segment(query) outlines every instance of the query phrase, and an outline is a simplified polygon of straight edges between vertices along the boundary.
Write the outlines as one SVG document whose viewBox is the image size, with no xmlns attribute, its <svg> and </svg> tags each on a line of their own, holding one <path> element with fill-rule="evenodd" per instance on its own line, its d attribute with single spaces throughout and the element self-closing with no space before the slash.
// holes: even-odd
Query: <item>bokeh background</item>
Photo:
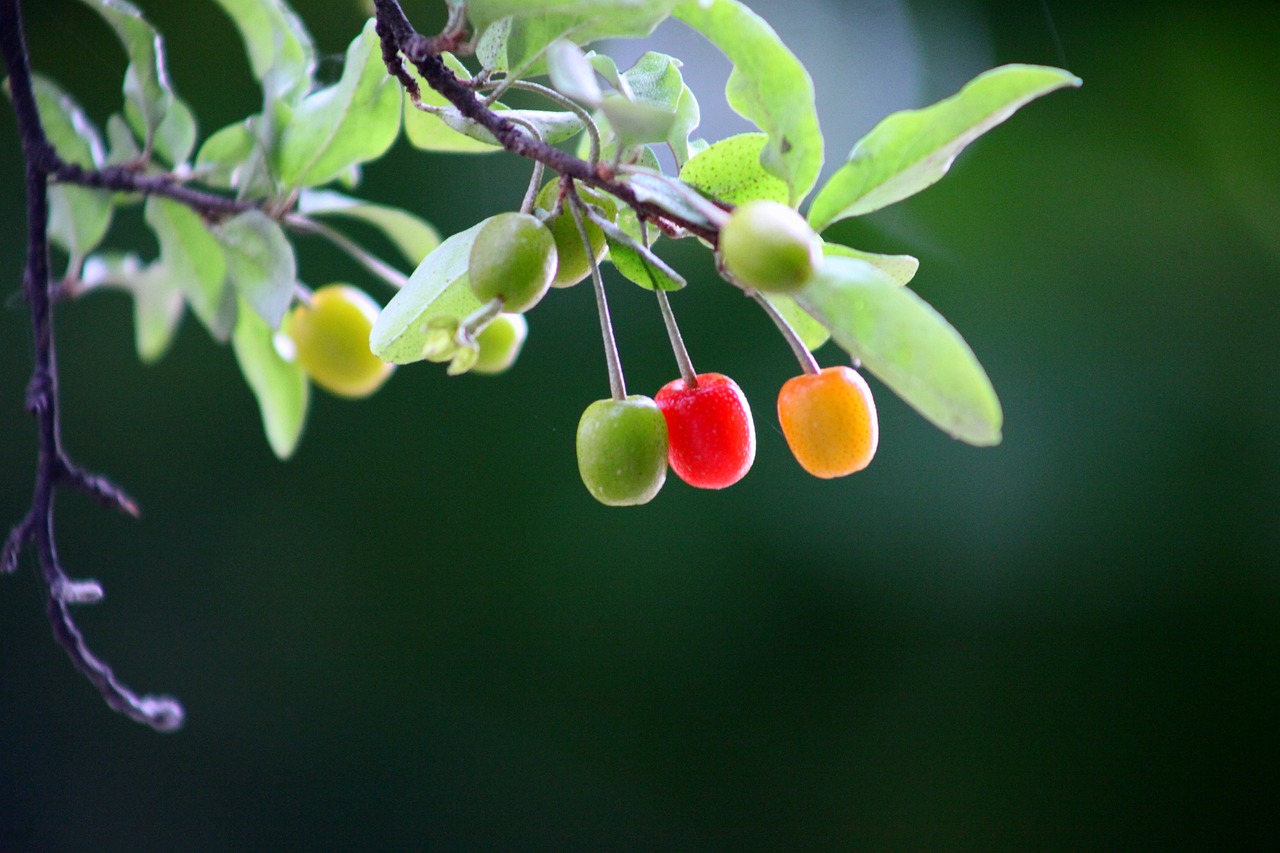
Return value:
<svg viewBox="0 0 1280 853">
<path fill-rule="evenodd" d="M 171 355 L 153 368 L 135 360 L 127 298 L 103 293 L 59 308 L 66 441 L 81 462 L 116 476 L 143 504 L 141 523 L 117 517 L 74 495 L 59 503 L 60 543 L 69 568 L 106 584 L 107 601 L 79 613 L 91 642 L 135 688 L 181 696 L 190 718 L 181 734 L 161 736 L 109 712 L 50 639 L 31 560 L 0 582 L 0 850 L 930 850 L 1273 849 L 1280 840 L 1280 286 L 1280 5 L 1255 3 L 816 0 L 758 5 L 815 74 L 832 164 L 885 112 L 934 102 L 986 67 L 1015 60 L 1067 66 L 1086 86 L 1039 101 L 968 150 L 943 183 L 892 209 L 833 228 L 834 237 L 871 250 L 913 252 L 924 262 L 913 286 L 962 331 L 990 373 L 1007 413 L 1004 445 L 983 451 L 950 441 L 877 384 L 882 447 L 868 471 L 836 483 L 810 480 L 789 457 L 772 412 L 776 390 L 796 367 L 765 318 L 716 280 L 696 246 L 669 246 L 692 285 L 673 300 L 697 365 L 735 375 L 755 407 L 760 449 L 753 474 L 725 493 L 700 493 L 673 479 L 653 504 L 628 510 L 599 507 L 579 484 L 572 443 L 579 411 L 608 391 L 590 290 L 559 291 L 531 314 L 532 337 L 517 368 L 500 378 L 448 378 L 437 365 L 408 366 L 375 398 L 355 404 L 318 394 L 300 453 L 283 465 L 271 456 L 233 358 L 188 317 Z M 13 121 L 0 118 L 0 522 L 15 522 L 28 506 L 35 432 L 21 405 L 31 349 L 18 289 L 22 247 L 21 173 Z M 529 168 L 511 159 L 423 156 L 402 147 L 367 169 L 363 194 L 420 212 L 447 234 L 519 202 Z M 213 3 L 142 3 L 169 39 L 172 77 L 208 132 L 253 111 L 259 98 L 234 31 Z M 117 107 L 124 59 L 108 30 L 77 2 L 25 3 L 35 66 L 74 90 L 99 123 Z M 618 281 L 610 287 L 631 388 L 651 393 L 676 373 L 651 296 Z M 685 58 L 713 137 L 741 128 L 718 104 L 725 67 L 670 24 L 654 42 Z M 365 12 L 355 0 L 297 0 L 333 75 Z M 391 294 L 323 244 L 300 241 L 305 281 L 353 280 L 385 300 Z M 153 247 L 135 212 L 119 218 L 109 238 L 116 246 Z M 440 23 L 439 4 L 407 6 L 423 31 Z"/>
</svg>

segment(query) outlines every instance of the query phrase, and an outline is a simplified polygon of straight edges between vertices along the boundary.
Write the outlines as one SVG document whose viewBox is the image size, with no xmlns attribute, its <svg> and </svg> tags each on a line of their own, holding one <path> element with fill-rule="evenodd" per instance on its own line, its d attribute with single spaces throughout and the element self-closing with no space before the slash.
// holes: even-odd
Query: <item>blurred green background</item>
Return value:
<svg viewBox="0 0 1280 853">
<path fill-rule="evenodd" d="M 1257 3 L 867 2 L 760 6 L 817 76 L 832 163 L 885 112 L 935 101 L 986 67 L 1015 60 L 1068 66 L 1086 85 L 1034 104 L 969 150 L 938 187 L 832 234 L 862 248 L 918 254 L 923 268 L 913 286 L 964 334 L 992 376 L 1007 414 L 1004 445 L 980 451 L 948 440 L 872 380 L 881 413 L 880 455 L 866 472 L 835 483 L 809 479 L 789 457 L 772 409 L 777 389 L 796 367 L 764 316 L 717 281 L 696 246 L 670 247 L 692 286 L 672 299 L 698 366 L 735 376 L 754 405 L 760 446 L 753 474 L 725 493 L 700 493 L 673 479 L 648 507 L 601 508 L 579 484 L 572 444 L 578 413 L 608 390 L 589 288 L 558 292 L 531 314 L 532 339 L 507 376 L 447 378 L 437 365 L 408 366 L 375 398 L 355 404 L 318 394 L 300 453 L 283 465 L 271 456 L 233 358 L 188 317 L 172 354 L 153 368 L 136 362 L 127 298 L 98 294 L 59 309 L 66 443 L 82 463 L 115 476 L 143 505 L 141 523 L 117 517 L 72 494 L 59 504 L 61 552 L 72 571 L 104 582 L 107 601 L 78 613 L 90 641 L 136 689 L 181 696 L 190 716 L 183 732 L 162 737 L 107 710 L 51 640 L 30 558 L 0 588 L 0 850 L 889 850 L 1275 849 L 1280 840 L 1280 184 L 1280 4 Z M 35 429 L 21 407 L 31 348 L 18 288 L 23 218 L 15 126 L 0 119 L 0 523 L 16 522 L 30 501 Z M 529 170 L 511 159 L 423 156 L 402 147 L 367 169 L 363 194 L 419 211 L 448 234 L 518 202 Z M 208 132 L 251 112 L 259 98 L 232 27 L 212 3 L 142 3 L 168 38 L 172 77 Z M 35 66 L 72 89 L 99 123 L 118 106 L 123 57 L 106 28 L 76 2 L 25 3 Z M 618 281 L 611 289 L 630 386 L 650 394 L 676 373 L 651 296 Z M 359 2 L 299 1 L 332 76 L 363 15 Z M 305 281 L 353 280 L 385 300 L 389 293 L 323 244 L 299 242 Z M 117 219 L 110 241 L 152 250 L 136 210 Z M 692 63 L 685 69 L 709 114 L 721 87 Z M 423 31 L 439 25 L 437 3 L 407 6 Z"/>
</svg>

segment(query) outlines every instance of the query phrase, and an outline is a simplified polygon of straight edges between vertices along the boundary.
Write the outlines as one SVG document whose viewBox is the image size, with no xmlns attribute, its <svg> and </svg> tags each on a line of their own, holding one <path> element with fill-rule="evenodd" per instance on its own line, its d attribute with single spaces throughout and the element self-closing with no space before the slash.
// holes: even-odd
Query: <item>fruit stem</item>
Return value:
<svg viewBox="0 0 1280 853">
<path fill-rule="evenodd" d="M 284 223 L 299 233 L 317 235 L 328 241 L 394 289 L 402 289 L 408 284 L 408 277 L 392 266 L 353 241 L 340 232 L 304 215 L 290 214 L 284 218 Z"/>
<path fill-rule="evenodd" d="M 589 261 L 596 298 L 608 370 L 612 398 L 618 402 L 626 399 L 626 387 L 610 316 L 603 281 L 583 218 L 582 210 L 583 204 L 575 189 L 570 185 L 566 198 L 571 213 L 583 244 L 585 253 Z"/>
<path fill-rule="evenodd" d="M 655 292 L 677 364 L 686 388 L 692 389 L 697 387 L 697 375 L 679 329 L 666 292 L 659 288 L 655 288 Z M 641 243 L 647 249 L 649 245 L 649 240 L 647 223 L 642 217 L 639 222 L 641 234 Z"/>
<path fill-rule="evenodd" d="M 583 122 L 589 138 L 589 150 L 588 161 L 593 168 L 599 160 L 601 148 L 601 139 L 599 129 L 588 111 L 571 99 L 551 88 L 525 80 L 512 80 L 508 78 L 501 83 L 503 88 L 518 89 L 536 93 L 553 102 L 562 108 L 571 112 Z M 514 121 L 510 116 L 504 116 Z"/>
<path fill-rule="evenodd" d="M 503 312 L 504 302 L 499 296 L 487 302 L 466 317 L 459 326 L 458 335 L 465 334 L 473 338 Z"/>
<path fill-rule="evenodd" d="M 797 359 L 804 373 L 811 375 L 819 372 L 819 367 L 812 354 L 785 318 L 765 296 L 756 290 L 749 290 L 747 294 L 756 301 L 773 321 L 786 340 Z"/>
<path fill-rule="evenodd" d="M 543 163 L 536 160 L 530 180 L 520 208 L 520 213 L 529 214 L 533 209 L 539 189 L 543 179 L 545 168 Z M 525 128 L 540 142 L 544 141 L 540 131 L 533 123 L 518 119 L 512 119 L 513 123 Z"/>
</svg>

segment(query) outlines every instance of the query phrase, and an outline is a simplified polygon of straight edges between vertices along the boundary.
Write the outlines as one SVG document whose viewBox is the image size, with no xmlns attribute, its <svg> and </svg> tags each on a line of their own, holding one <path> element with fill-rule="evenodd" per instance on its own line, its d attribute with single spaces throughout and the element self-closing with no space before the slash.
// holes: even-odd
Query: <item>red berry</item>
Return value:
<svg viewBox="0 0 1280 853">
<path fill-rule="evenodd" d="M 670 466 L 683 481 L 697 488 L 722 489 L 735 483 L 745 475 L 754 461 L 756 444 L 754 427 L 748 403 L 742 391 L 734 381 L 718 373 L 703 373 L 696 377 L 696 387 L 689 388 L 681 378 L 665 385 L 654 397 L 665 418 L 668 426 Z"/>
</svg>

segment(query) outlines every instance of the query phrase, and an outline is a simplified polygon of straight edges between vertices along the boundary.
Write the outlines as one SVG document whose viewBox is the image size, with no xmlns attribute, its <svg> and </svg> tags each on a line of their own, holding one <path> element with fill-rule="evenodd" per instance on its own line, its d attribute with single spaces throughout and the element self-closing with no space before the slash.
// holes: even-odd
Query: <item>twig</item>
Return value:
<svg viewBox="0 0 1280 853">
<path fill-rule="evenodd" d="M 90 186 L 166 195 L 193 206 L 210 217 L 225 216 L 244 208 L 237 202 L 191 191 L 173 182 L 115 169 L 92 172 L 64 162 L 57 155 L 42 128 L 33 92 L 29 58 L 25 44 L 19 0 L 0 0 L 0 50 L 3 54 L 22 147 L 26 189 L 27 253 L 23 276 L 23 293 L 30 308 L 34 350 L 34 365 L 26 396 L 27 407 L 37 421 L 38 449 L 34 492 L 29 513 L 11 530 L 0 553 L 0 573 L 14 571 L 21 551 L 28 546 L 34 551 L 44 583 L 47 612 L 55 638 L 68 654 L 74 666 L 94 684 L 110 707 L 159 731 L 172 731 L 183 725 L 183 707 L 173 698 L 138 695 L 118 680 L 110 666 L 91 652 L 73 619 L 68 605 L 98 601 L 103 593 L 96 582 L 73 580 L 66 572 L 57 553 L 54 520 L 55 493 L 59 485 L 73 486 L 118 509 L 137 515 L 137 505 L 107 479 L 86 472 L 72 462 L 62 447 L 48 239 L 48 184 L 51 179 Z"/>
</svg>

